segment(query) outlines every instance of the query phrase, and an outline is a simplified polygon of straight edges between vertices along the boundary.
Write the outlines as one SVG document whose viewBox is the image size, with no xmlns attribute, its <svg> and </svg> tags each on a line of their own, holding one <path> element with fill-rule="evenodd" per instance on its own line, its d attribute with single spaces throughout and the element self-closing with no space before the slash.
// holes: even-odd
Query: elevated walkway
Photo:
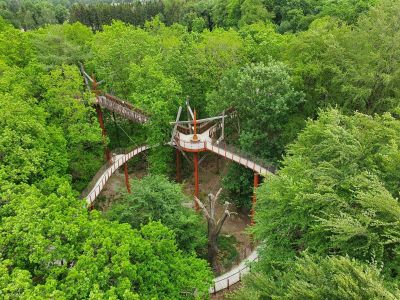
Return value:
<svg viewBox="0 0 400 300">
<path fill-rule="evenodd" d="M 183 150 L 187 152 L 195 152 L 210 151 L 237 163 L 263 176 L 274 173 L 274 169 L 271 167 L 263 166 L 261 162 L 256 162 L 256 160 L 248 157 L 232 147 L 225 144 L 219 143 L 214 142 L 212 138 L 212 132 L 213 128 L 210 128 L 197 135 L 199 141 L 193 141 L 193 135 L 189 134 L 184 134 L 180 132 L 176 132 L 174 140 L 174 145 Z"/>
<path fill-rule="evenodd" d="M 197 140 L 194 142 L 192 131 L 196 132 L 196 123 L 192 126 L 192 121 L 183 122 L 178 123 L 180 112 L 179 110 L 177 121 L 175 125 L 171 141 L 167 144 L 186 152 L 193 152 L 197 160 L 198 152 L 209 151 L 226 158 L 254 171 L 255 174 L 259 174 L 264 176 L 274 173 L 275 169 L 265 166 L 265 163 L 261 162 L 242 153 L 236 149 L 214 140 L 214 136 L 219 126 L 213 121 L 221 119 L 221 116 L 210 118 L 199 124 L 197 136 Z M 102 167 L 82 194 L 86 201 L 86 206 L 91 207 L 103 189 L 109 179 L 116 171 L 120 167 L 133 157 L 151 148 L 149 145 L 142 145 L 124 153 L 114 154 L 108 163 Z M 134 107 L 128 103 L 106 93 L 105 96 L 96 96 L 96 104 L 101 107 L 118 114 L 128 120 L 141 124 L 143 124 L 149 121 L 149 116 L 142 111 Z M 241 281 L 242 276 L 250 272 L 250 264 L 258 259 L 258 253 L 256 249 L 245 259 L 237 266 L 228 272 L 213 279 L 213 284 L 209 289 L 209 294 L 214 294 L 225 289 L 229 289 L 233 285 Z M 100 110 L 100 114 L 99 121 L 105 136 L 105 130 Z M 125 175 L 128 183 L 127 164 L 125 166 Z M 231 113 L 229 109 L 222 117 L 223 121 L 226 113 Z M 222 136 L 221 141 L 223 138 L 223 122 L 222 125 Z"/>
<path fill-rule="evenodd" d="M 108 180 L 116 171 L 122 165 L 133 157 L 150 148 L 147 144 L 136 148 L 130 151 L 125 154 L 118 154 L 113 156 L 110 164 L 107 165 L 107 168 L 104 169 L 102 173 L 99 174 L 98 179 L 94 182 L 93 186 L 88 193 L 89 194 L 85 197 L 86 199 L 87 206 L 90 207 L 101 192 Z"/>
<path fill-rule="evenodd" d="M 258 260 L 258 253 L 256 248 L 247 258 L 243 260 L 240 264 L 229 271 L 213 279 L 213 286 L 209 288 L 209 293 L 214 294 L 218 292 L 223 290 L 228 289 L 233 285 L 241 281 L 244 275 L 250 272 L 251 268 L 251 263 Z"/>
<path fill-rule="evenodd" d="M 105 93 L 105 96 L 96 96 L 96 102 L 99 106 L 108 110 L 114 112 L 131 121 L 142 124 L 148 122 L 149 118 L 144 112 L 134 107 L 130 104 L 111 95 Z"/>
</svg>

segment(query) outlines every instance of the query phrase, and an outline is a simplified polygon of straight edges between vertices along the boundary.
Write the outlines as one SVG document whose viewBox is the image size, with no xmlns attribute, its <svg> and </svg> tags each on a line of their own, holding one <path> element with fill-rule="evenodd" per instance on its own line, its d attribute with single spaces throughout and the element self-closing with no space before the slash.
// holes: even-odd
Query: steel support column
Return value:
<svg viewBox="0 0 400 300">
<path fill-rule="evenodd" d="M 125 182 L 128 193 L 131 193 L 131 189 L 129 181 L 128 168 L 127 161 L 126 163 L 125 161 L 124 166 Z"/>
<path fill-rule="evenodd" d="M 253 225 L 255 224 L 254 219 L 255 210 L 256 198 L 256 190 L 259 184 L 259 175 L 258 173 L 254 173 L 253 191 L 252 201 L 251 216 L 251 225 Z"/>
<path fill-rule="evenodd" d="M 194 171 L 195 189 L 195 197 L 199 198 L 199 185 L 198 168 L 198 152 L 195 152 L 194 155 Z M 199 206 L 195 200 L 194 205 L 197 212 L 199 210 Z"/>
</svg>

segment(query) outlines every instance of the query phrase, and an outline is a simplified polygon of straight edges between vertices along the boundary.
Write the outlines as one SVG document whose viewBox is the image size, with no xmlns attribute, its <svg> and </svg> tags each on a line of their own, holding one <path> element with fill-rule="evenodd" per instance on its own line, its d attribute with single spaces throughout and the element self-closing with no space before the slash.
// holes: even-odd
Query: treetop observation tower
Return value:
<svg viewBox="0 0 400 300">
<path fill-rule="evenodd" d="M 195 188 L 194 194 L 197 198 L 199 195 L 199 178 L 198 174 L 199 166 L 199 153 L 209 151 L 233 161 L 253 170 L 254 174 L 254 190 L 258 186 L 260 174 L 264 176 L 271 172 L 269 169 L 242 155 L 238 154 L 238 151 L 232 149 L 232 147 L 227 147 L 226 143 L 223 143 L 225 130 L 225 118 L 234 116 L 235 110 L 231 108 L 223 112 L 218 116 L 198 120 L 196 111 L 193 112 L 187 101 L 186 104 L 190 120 L 184 121 L 179 121 L 183 109 L 180 106 L 175 122 L 171 122 L 171 125 L 174 125 L 170 144 L 177 149 L 176 155 L 177 171 L 177 181 L 180 181 L 180 153 L 188 152 L 193 154 Z M 253 224 L 254 209 L 251 210 L 251 221 Z M 255 204 L 256 199 L 254 193 L 253 198 L 253 204 Z M 194 202 L 196 210 L 198 210 L 198 203 Z"/>
<path fill-rule="evenodd" d="M 199 153 L 208 151 L 240 164 L 254 172 L 254 190 L 258 187 L 259 175 L 265 176 L 274 173 L 275 169 L 266 167 L 262 162 L 257 163 L 257 159 L 249 158 L 236 149 L 230 147 L 224 142 L 225 122 L 226 117 L 234 117 L 235 110 L 231 108 L 225 111 L 219 116 L 197 120 L 196 112 L 191 109 L 187 101 L 188 121 L 179 121 L 183 107 L 179 107 L 175 122 L 171 122 L 173 128 L 170 140 L 166 144 L 176 148 L 177 181 L 180 181 L 181 173 L 181 154 L 190 161 L 186 153 L 192 153 L 193 157 L 195 186 L 194 187 L 194 196 L 198 197 L 199 189 L 199 164 L 204 156 L 199 161 Z M 94 103 L 103 138 L 106 162 L 96 174 L 89 185 L 82 193 L 82 197 L 86 199 L 86 203 L 89 208 L 93 208 L 94 202 L 103 189 L 109 179 L 120 166 L 124 165 L 125 182 L 127 190 L 130 194 L 127 162 L 135 156 L 149 149 L 157 146 L 142 145 L 121 151 L 109 151 L 106 142 L 106 130 L 103 117 L 102 108 L 111 111 L 132 122 L 143 124 L 149 121 L 150 117 L 146 113 L 127 102 L 108 94 L 103 94 L 98 88 L 98 82 L 86 73 L 81 64 L 81 70 L 88 90 L 92 89 L 96 96 Z M 228 288 L 232 285 L 241 281 L 242 276 L 250 271 L 248 264 L 258 259 L 258 253 L 256 248 L 251 254 L 232 270 L 214 279 L 213 286 L 208 290 L 211 294 Z M 254 191 L 252 198 L 251 224 L 254 224 L 254 210 L 256 199 Z M 198 203 L 194 201 L 195 209 L 199 210 Z"/>
<path fill-rule="evenodd" d="M 261 163 L 256 163 L 257 159 L 249 158 L 236 149 L 229 146 L 224 142 L 225 126 L 225 119 L 235 117 L 235 110 L 232 108 L 223 111 L 220 115 L 203 119 L 197 119 L 196 111 L 193 112 L 187 100 L 186 103 L 186 108 L 188 112 L 188 120 L 181 122 L 182 107 L 179 107 L 175 122 L 170 122 L 173 128 L 170 141 L 165 143 L 176 148 L 176 178 L 179 182 L 181 178 L 181 154 L 190 161 L 187 153 L 192 153 L 193 157 L 194 173 L 194 196 L 199 197 L 199 165 L 203 158 L 199 161 L 199 153 L 207 151 L 211 152 L 242 165 L 254 172 L 254 190 L 258 187 L 259 179 L 259 175 L 265 176 L 274 172 L 274 168 L 269 168 Z M 118 153 L 118 151 L 109 151 L 105 142 L 104 144 L 105 154 L 107 162 L 97 173 L 89 185 L 82 194 L 86 199 L 88 207 L 93 207 L 94 201 L 100 193 L 111 176 L 120 166 L 124 165 L 125 181 L 128 192 L 130 192 L 130 187 L 128 177 L 127 161 L 140 153 L 156 146 L 143 145 Z M 81 70 L 85 80 L 86 85 L 90 91 L 91 88 L 96 96 L 94 104 L 97 112 L 98 119 L 102 132 L 104 142 L 107 135 L 102 112 L 102 108 L 111 111 L 132 122 L 143 124 L 149 121 L 150 117 L 143 111 L 135 107 L 131 104 L 107 93 L 103 94 L 98 88 L 99 82 L 95 81 L 94 76 L 88 76 L 81 65 Z M 253 197 L 253 207 L 251 211 L 251 222 L 253 225 L 254 207 L 256 199 L 254 192 Z M 194 200 L 194 207 L 198 210 L 198 204 Z"/>
</svg>

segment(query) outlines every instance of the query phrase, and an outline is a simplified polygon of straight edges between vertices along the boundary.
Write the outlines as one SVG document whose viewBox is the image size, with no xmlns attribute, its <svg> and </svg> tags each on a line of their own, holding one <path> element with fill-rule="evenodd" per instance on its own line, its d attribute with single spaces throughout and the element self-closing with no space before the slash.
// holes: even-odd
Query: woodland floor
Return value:
<svg viewBox="0 0 400 300">
<path fill-rule="evenodd" d="M 229 209 L 233 213 L 226 221 L 222 229 L 221 237 L 228 238 L 234 241 L 233 245 L 236 249 L 238 256 L 226 266 L 220 265 L 221 273 L 228 271 L 251 253 L 252 247 L 250 236 L 246 230 L 250 222 L 249 216 L 238 211 L 232 204 Z M 219 158 L 219 173 L 217 166 L 217 157 L 211 154 L 202 161 L 199 167 L 199 187 L 200 193 L 199 197 L 201 201 L 207 200 L 207 194 L 211 192 L 215 194 L 221 186 L 221 179 L 226 172 L 229 163 Z M 99 197 L 97 208 L 103 211 L 107 210 L 112 203 L 119 195 L 120 191 L 125 190 L 125 184 L 123 170 L 121 169 L 116 172 L 108 181 Z M 193 168 L 189 165 L 187 161 L 183 161 L 182 184 L 184 192 L 191 200 L 193 196 L 194 184 Z M 139 162 L 130 166 L 129 171 L 129 178 L 143 178 L 147 173 L 145 164 Z M 221 216 L 223 212 L 223 207 L 222 203 L 218 203 L 216 207 L 216 213 L 217 217 Z M 224 293 L 218 293 L 217 295 L 213 295 L 211 299 L 224 299 Z M 223 260 L 222 256 L 219 260 Z M 236 288 L 237 285 L 231 288 Z M 231 238 L 233 235 L 234 239 Z"/>
</svg>

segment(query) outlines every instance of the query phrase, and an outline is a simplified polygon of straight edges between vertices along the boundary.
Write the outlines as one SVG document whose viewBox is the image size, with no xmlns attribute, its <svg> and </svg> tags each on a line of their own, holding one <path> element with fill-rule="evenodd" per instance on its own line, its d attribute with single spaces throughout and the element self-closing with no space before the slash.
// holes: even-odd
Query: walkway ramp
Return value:
<svg viewBox="0 0 400 300">
<path fill-rule="evenodd" d="M 237 266 L 231 270 L 213 279 L 213 286 L 209 288 L 209 293 L 214 294 L 225 289 L 229 289 L 233 285 L 241 281 L 243 276 L 244 275 L 250 272 L 251 268 L 251 263 L 258 259 L 258 253 L 256 248 L 252 253 Z"/>
<path fill-rule="evenodd" d="M 274 170 L 270 170 L 269 168 L 263 166 L 251 159 L 249 159 L 245 157 L 235 153 L 239 152 L 231 149 L 229 150 L 224 146 L 217 145 L 213 143 L 209 142 L 206 142 L 206 149 L 217 154 L 244 166 L 245 167 L 250 169 L 258 173 L 263 176 L 272 174 Z"/>
<path fill-rule="evenodd" d="M 138 123 L 143 124 L 147 122 L 149 118 L 144 112 L 134 107 L 129 103 L 119 99 L 109 94 L 104 95 L 106 96 L 100 96 L 96 97 L 96 103 L 103 108 L 116 113 L 129 120 Z"/>
<path fill-rule="evenodd" d="M 120 154 L 113 156 L 111 164 L 101 173 L 99 175 L 97 180 L 86 197 L 86 202 L 88 207 L 92 205 L 94 201 L 98 196 L 111 176 L 114 174 L 117 169 L 134 156 L 135 156 L 144 151 L 150 148 L 147 144 L 142 146 L 140 146 L 125 154 Z"/>
</svg>

